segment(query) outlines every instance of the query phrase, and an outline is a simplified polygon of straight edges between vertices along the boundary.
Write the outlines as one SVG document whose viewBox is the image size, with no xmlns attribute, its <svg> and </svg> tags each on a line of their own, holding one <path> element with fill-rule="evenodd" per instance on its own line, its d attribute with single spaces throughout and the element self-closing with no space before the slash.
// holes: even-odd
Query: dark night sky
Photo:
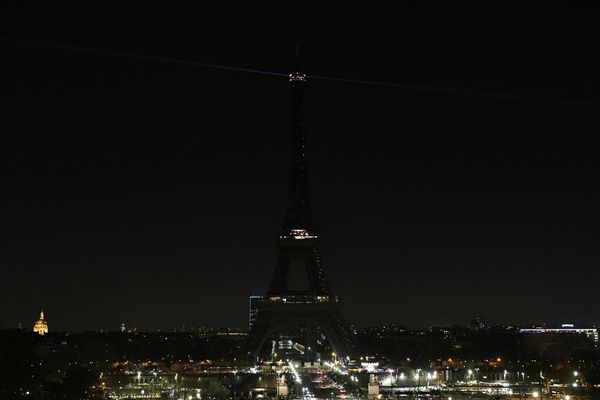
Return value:
<svg viewBox="0 0 600 400">
<path fill-rule="evenodd" d="M 548 102 L 423 92 L 390 87 L 318 81 L 309 82 L 306 105 L 312 201 L 321 229 L 321 249 L 331 285 L 340 297 L 346 319 L 363 325 L 392 322 L 414 327 L 463 323 L 478 315 L 498 323 L 536 321 L 598 323 L 597 285 L 600 278 L 600 202 L 598 144 L 600 102 L 597 53 L 600 33 L 594 10 L 542 9 L 534 5 L 484 9 L 472 2 L 446 8 L 425 1 L 419 6 L 397 10 L 314 7 L 301 10 L 233 7 L 229 10 L 123 10 L 120 17 L 96 11 L 74 15 L 16 17 L 3 24 L 1 36 L 284 72 L 292 65 L 295 39 L 302 37 L 307 74 L 393 82 L 551 98 Z M 0 267 L 0 328 L 32 324 L 43 305 L 52 329 L 69 330 L 118 327 L 121 322 L 144 329 L 206 324 L 220 326 L 246 323 L 247 295 L 265 291 L 273 269 L 286 192 L 290 101 L 286 78 L 198 68 L 2 42 L 1 85 L 4 101 L 0 113 Z"/>
</svg>

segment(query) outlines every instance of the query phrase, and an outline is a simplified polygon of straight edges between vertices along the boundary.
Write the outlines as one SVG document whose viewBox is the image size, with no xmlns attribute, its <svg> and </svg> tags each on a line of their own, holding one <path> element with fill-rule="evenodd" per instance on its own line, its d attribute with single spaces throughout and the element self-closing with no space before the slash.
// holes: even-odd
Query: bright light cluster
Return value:
<svg viewBox="0 0 600 400">
<path fill-rule="evenodd" d="M 38 334 L 43 336 L 44 334 L 48 333 L 48 326 L 45 320 L 43 309 L 40 314 L 40 318 L 39 319 L 35 324 L 33 330 L 33 332 L 38 333 Z"/>
<path fill-rule="evenodd" d="M 305 82 L 306 80 L 306 75 L 303 73 L 298 72 L 294 72 L 289 74 L 289 81 L 291 82 L 296 81 L 300 81 Z"/>
<path fill-rule="evenodd" d="M 295 379 L 297 383 L 301 383 L 301 378 L 297 370 L 291 361 L 288 364 L 290 370 L 294 376 Z"/>
<path fill-rule="evenodd" d="M 289 238 L 301 240 L 306 239 L 314 239 L 318 238 L 318 236 L 304 229 L 292 229 L 286 234 L 281 236 L 282 239 L 289 239 Z"/>
</svg>

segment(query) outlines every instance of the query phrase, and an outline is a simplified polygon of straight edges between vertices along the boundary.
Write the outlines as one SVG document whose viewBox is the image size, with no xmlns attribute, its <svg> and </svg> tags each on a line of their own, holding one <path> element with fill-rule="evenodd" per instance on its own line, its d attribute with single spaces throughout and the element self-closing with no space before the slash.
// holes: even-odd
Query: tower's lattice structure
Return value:
<svg viewBox="0 0 600 400">
<path fill-rule="evenodd" d="M 319 357 L 321 352 L 326 349 L 336 358 L 344 358 L 350 354 L 353 348 L 352 334 L 343 319 L 338 307 L 338 298 L 333 295 L 325 276 L 325 272 L 319 256 L 319 238 L 311 213 L 307 168 L 307 158 L 304 110 L 304 89 L 306 85 L 306 77 L 299 69 L 289 75 L 292 101 L 291 150 L 289 169 L 289 185 L 285 215 L 281 234 L 278 243 L 278 255 L 275 269 L 268 291 L 262 300 L 250 334 L 250 351 L 259 358 L 264 356 L 269 351 L 276 352 L 275 343 L 288 343 L 290 351 L 295 350 L 302 355 L 306 361 L 312 361 Z"/>
</svg>

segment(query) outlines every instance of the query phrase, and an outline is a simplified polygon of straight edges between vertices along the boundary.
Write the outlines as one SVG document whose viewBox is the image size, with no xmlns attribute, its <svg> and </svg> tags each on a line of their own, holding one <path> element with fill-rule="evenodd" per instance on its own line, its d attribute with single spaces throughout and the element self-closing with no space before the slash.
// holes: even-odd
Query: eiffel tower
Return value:
<svg viewBox="0 0 600 400">
<path fill-rule="evenodd" d="M 314 361 L 323 358 L 345 359 L 353 351 L 353 342 L 352 335 L 339 310 L 337 296 L 333 295 L 325 276 L 325 272 L 319 256 L 319 238 L 311 213 L 307 168 L 307 160 L 304 113 L 304 89 L 306 85 L 306 77 L 298 67 L 289 77 L 292 99 L 291 153 L 289 169 L 289 185 L 286 208 L 282 231 L 278 241 L 278 256 L 275 269 L 269 289 L 261 301 L 249 335 L 250 353 L 260 359 L 270 351 L 273 357 L 278 352 L 286 352 L 291 356 L 300 356 L 306 361 Z"/>
</svg>

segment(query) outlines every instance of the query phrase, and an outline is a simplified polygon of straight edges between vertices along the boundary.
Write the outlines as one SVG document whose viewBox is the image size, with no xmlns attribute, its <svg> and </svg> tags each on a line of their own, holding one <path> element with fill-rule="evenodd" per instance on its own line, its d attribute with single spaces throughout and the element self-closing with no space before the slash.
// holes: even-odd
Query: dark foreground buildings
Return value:
<svg viewBox="0 0 600 400">
<path fill-rule="evenodd" d="M 254 374 L 255 365 L 244 362 L 245 332 L 230 330 L 202 330 L 170 332 L 144 332 L 126 331 L 67 333 L 54 331 L 42 336 L 28 330 L 0 330 L 0 398 L 54 399 L 85 398 L 96 388 L 105 393 L 111 388 L 128 385 L 134 386 L 173 383 L 185 376 L 185 385 L 208 385 L 210 376 L 223 382 L 224 386 L 202 388 L 204 395 L 214 391 L 216 398 L 229 398 L 232 391 L 242 391 L 238 386 L 231 386 L 236 372 Z M 432 374 L 431 384 L 438 380 L 450 385 L 471 385 L 471 390 L 482 391 L 485 385 L 517 384 L 526 386 L 524 397 L 530 397 L 532 390 L 552 390 L 554 384 L 568 385 L 568 393 L 572 399 L 582 400 L 600 388 L 600 360 L 595 330 L 548 328 L 523 331 L 517 328 L 499 326 L 480 329 L 463 326 L 410 330 L 397 326 L 386 325 L 372 328 L 356 328 L 352 338 L 357 342 L 356 361 L 350 369 L 362 379 L 359 386 L 365 387 L 369 372 L 378 373 L 384 389 L 391 375 L 397 385 L 418 385 L 415 375 L 422 371 L 420 384 L 426 385 L 428 373 Z M 268 366 L 263 366 L 265 373 L 270 376 Z M 540 372 L 545 379 L 540 382 Z"/>
</svg>

